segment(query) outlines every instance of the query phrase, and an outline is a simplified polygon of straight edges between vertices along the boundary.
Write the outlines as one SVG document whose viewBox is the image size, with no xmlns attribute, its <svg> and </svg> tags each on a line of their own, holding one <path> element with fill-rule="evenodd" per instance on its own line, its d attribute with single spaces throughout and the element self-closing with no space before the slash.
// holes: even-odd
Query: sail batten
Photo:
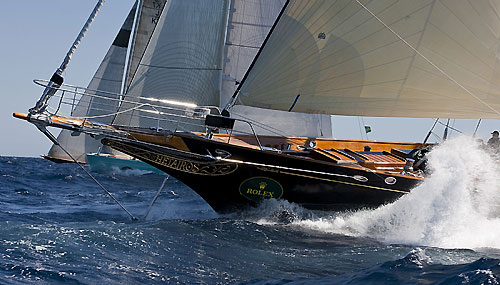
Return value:
<svg viewBox="0 0 500 285">
<path fill-rule="evenodd" d="M 294 104 L 293 112 L 362 116 L 396 117 L 500 118 L 500 18 L 497 5 L 487 0 L 468 1 L 454 0 L 425 0 L 421 1 L 399 0 L 359 1 L 291 0 L 290 4 L 241 88 L 237 104 L 277 110 L 288 110 L 299 93 L 301 98 Z"/>
</svg>

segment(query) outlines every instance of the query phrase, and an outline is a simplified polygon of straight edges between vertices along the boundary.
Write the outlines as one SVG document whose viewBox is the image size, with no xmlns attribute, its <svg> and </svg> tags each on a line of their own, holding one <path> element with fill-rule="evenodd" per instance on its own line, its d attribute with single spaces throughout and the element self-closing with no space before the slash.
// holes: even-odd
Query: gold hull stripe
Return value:
<svg viewBox="0 0 500 285">
<path fill-rule="evenodd" d="M 311 173 L 318 174 L 334 176 L 349 178 L 354 179 L 356 177 L 347 175 L 332 173 L 322 172 L 318 171 L 292 168 L 282 166 L 263 164 L 259 163 L 249 162 L 238 160 L 219 158 L 218 159 L 218 160 L 228 162 L 244 164 L 255 166 L 265 167 L 281 169 L 298 171 Z"/>
<path fill-rule="evenodd" d="M 221 159 L 219 160 L 229 162 L 245 164 L 256 166 L 280 169 L 280 173 L 283 173 L 303 177 L 320 180 L 345 184 L 350 185 L 368 188 L 379 190 L 394 192 L 406 194 L 410 192 L 408 191 L 398 190 L 367 185 L 363 185 L 361 184 L 341 181 L 324 178 L 321 178 L 307 175 L 299 174 L 283 171 L 281 169 L 288 170 L 292 170 L 312 173 L 319 174 L 335 176 L 350 178 L 355 179 L 354 176 L 350 176 L 346 175 L 331 173 L 322 172 L 310 170 L 298 169 L 279 166 L 256 163 L 230 159 Z"/>
</svg>

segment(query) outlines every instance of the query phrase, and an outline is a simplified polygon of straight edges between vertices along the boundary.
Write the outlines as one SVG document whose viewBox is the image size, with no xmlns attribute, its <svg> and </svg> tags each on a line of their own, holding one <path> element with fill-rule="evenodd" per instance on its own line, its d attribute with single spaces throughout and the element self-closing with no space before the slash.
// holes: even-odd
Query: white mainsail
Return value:
<svg viewBox="0 0 500 285">
<path fill-rule="evenodd" d="M 225 32 L 225 17 L 227 9 L 227 0 L 193 0 L 189 1 L 175 0 L 169 0 L 166 4 L 158 21 L 158 27 L 153 34 L 126 94 L 129 101 L 133 101 L 137 97 L 149 97 L 157 99 L 166 99 L 206 106 L 218 106 L 220 101 L 220 80 L 222 56 L 222 44 Z M 157 127 L 158 121 L 154 119 L 148 119 L 131 111 L 118 115 L 114 123 L 118 125 L 145 127 Z M 184 119 L 180 118 L 180 122 L 161 121 L 160 128 L 174 130 L 179 128 L 193 131 L 198 130 L 202 131 L 204 128 L 185 125 L 181 124 Z M 133 107 L 135 103 L 123 103 L 119 111 L 126 110 Z M 140 98 L 135 100 L 142 102 Z"/>
<path fill-rule="evenodd" d="M 380 0 L 376 1 L 362 0 L 291 0 L 253 68 L 241 88 L 237 104 L 280 110 L 288 110 L 292 108 L 294 112 L 365 116 L 404 117 L 487 118 L 500 118 L 500 13 L 500 2 L 487 0 Z"/>
<path fill-rule="evenodd" d="M 285 0 L 232 0 L 230 6 L 224 54 L 221 101 L 221 106 L 225 105 L 233 94 L 237 87 L 237 82 L 241 81 L 265 39 L 283 7 Z M 247 106 L 237 105 L 231 109 L 232 116 L 250 120 L 257 122 L 256 129 L 259 134 L 304 136 L 315 137 L 331 137 L 331 125 L 330 116 L 294 113 L 262 109 Z M 241 131 L 250 131 L 246 124 L 238 124 L 234 127 Z"/>
<path fill-rule="evenodd" d="M 134 5 L 121 28 L 119 32 L 89 84 L 87 89 L 119 93 L 121 88 L 127 50 L 129 39 L 133 24 L 136 6 Z M 71 132 L 63 129 L 58 136 L 59 143 L 75 157 L 80 163 L 87 163 L 86 153 L 97 151 L 100 145 L 97 141 L 84 134 L 73 136 Z M 93 98 L 90 96 L 83 95 L 72 113 L 73 116 L 93 116 L 106 114 L 110 114 L 116 111 L 117 107 L 116 101 L 97 98 Z M 71 161 L 71 159 L 58 145 L 53 145 L 47 154 L 49 158 L 61 160 Z M 95 120 L 104 123 L 110 123 L 113 117 L 102 117 Z M 100 94 L 100 96 L 113 96 Z"/>
</svg>

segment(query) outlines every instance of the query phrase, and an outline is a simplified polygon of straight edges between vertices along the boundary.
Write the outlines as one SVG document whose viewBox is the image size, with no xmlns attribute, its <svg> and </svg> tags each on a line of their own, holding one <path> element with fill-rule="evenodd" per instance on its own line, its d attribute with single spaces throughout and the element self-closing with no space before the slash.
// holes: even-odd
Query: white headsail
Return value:
<svg viewBox="0 0 500 285">
<path fill-rule="evenodd" d="M 283 7 L 285 0 L 231 0 L 225 45 L 222 83 L 221 106 L 225 105 L 236 89 L 237 85 L 242 79 L 265 39 Z M 304 136 L 317 137 L 331 137 L 331 125 L 330 116 L 305 114 L 275 111 L 239 105 L 231 108 L 231 113 L 234 117 L 248 119 L 257 122 L 256 127 L 259 134 Z M 244 124 L 237 124 L 236 129 L 248 131 L 248 126 Z"/>
<path fill-rule="evenodd" d="M 119 32 L 92 79 L 88 85 L 88 89 L 104 91 L 115 93 L 120 92 L 130 34 L 133 25 L 136 6 L 134 6 L 126 19 Z M 58 136 L 58 140 L 79 162 L 86 163 L 86 153 L 97 151 L 100 145 L 97 141 L 83 134 L 76 136 L 72 136 L 71 132 L 63 129 Z M 80 116 L 110 114 L 116 111 L 117 107 L 116 101 L 97 98 L 83 95 L 73 111 L 73 116 Z M 49 151 L 48 156 L 50 158 L 61 160 L 71 160 L 63 150 L 59 146 L 53 145 Z M 95 120 L 100 122 L 107 123 L 111 122 L 112 117 L 103 117 Z M 104 93 L 99 96 L 113 96 L 111 95 L 103 95 Z"/>
<path fill-rule="evenodd" d="M 237 104 L 287 111 L 291 109 L 296 112 L 365 116 L 404 117 L 489 118 L 500 118 L 500 2 L 487 0 L 382 0 L 378 1 L 358 0 L 290 0 L 273 33 L 241 88 Z"/>
<path fill-rule="evenodd" d="M 127 92 L 127 100 L 133 100 L 137 97 L 150 97 L 155 99 L 166 99 L 203 105 L 218 106 L 220 101 L 220 79 L 222 56 L 222 43 L 225 32 L 225 16 L 227 9 L 227 0 L 192 0 L 188 1 L 176 0 L 170 0 L 166 4 L 158 21 L 158 27 L 153 34 L 130 85 Z M 114 123 L 120 125 L 146 127 L 157 127 L 158 121 L 150 119 L 133 112 L 128 112 L 118 115 Z M 190 130 L 205 130 L 200 127 L 190 127 L 177 122 L 161 121 L 160 128 L 174 130 L 179 128 Z M 119 111 L 126 110 L 136 105 L 131 103 L 123 103 Z"/>
</svg>

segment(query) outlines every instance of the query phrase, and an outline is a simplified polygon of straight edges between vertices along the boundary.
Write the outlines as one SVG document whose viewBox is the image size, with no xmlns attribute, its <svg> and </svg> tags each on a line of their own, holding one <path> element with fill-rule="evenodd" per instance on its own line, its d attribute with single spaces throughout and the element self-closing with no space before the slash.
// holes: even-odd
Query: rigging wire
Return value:
<svg viewBox="0 0 500 285">
<path fill-rule="evenodd" d="M 443 141 L 447 140 L 448 136 L 448 132 L 449 128 L 450 118 L 448 118 L 447 123 L 446 123 L 443 135 Z"/>
<path fill-rule="evenodd" d="M 458 86 L 475 99 L 482 104 L 487 107 L 495 113 L 500 115 L 500 111 L 498 111 L 490 105 L 482 100 L 461 84 L 450 75 L 443 70 L 434 63 L 409 43 L 401 36 L 397 33 L 384 22 L 369 9 L 363 4 L 359 0 L 355 0 L 358 4 L 379 22 L 392 33 L 400 40 L 418 55 L 422 58 L 428 63 L 435 68 L 446 77 L 451 81 Z"/>
<path fill-rule="evenodd" d="M 358 115 L 357 117 L 358 125 L 360 133 L 360 136 L 362 140 L 364 139 L 361 125 L 360 117 Z"/>
<path fill-rule="evenodd" d="M 159 196 L 164 188 L 170 176 L 168 174 L 163 181 L 160 187 L 150 204 L 143 218 L 145 221 L 149 215 L 150 212 L 154 204 L 157 200 Z"/>
<path fill-rule="evenodd" d="M 439 124 L 448 128 L 452 130 L 461 134 L 463 134 L 463 132 L 451 126 L 440 121 L 438 121 L 438 125 Z"/>
<path fill-rule="evenodd" d="M 434 129 L 439 120 L 439 118 L 437 118 L 429 131 L 421 145 L 422 148 L 427 142 L 429 138 L 433 132 Z"/>
<path fill-rule="evenodd" d="M 230 109 L 235 102 L 238 95 L 239 95 L 241 87 L 242 87 L 246 80 L 249 74 L 267 43 L 269 39 L 283 15 L 289 4 L 290 0 L 286 0 L 278 16 L 272 26 L 269 32 L 263 42 L 261 46 L 247 70 L 235 91 L 229 101 L 224 108 L 224 110 L 226 110 Z"/>
<path fill-rule="evenodd" d="M 366 125 L 364 121 L 364 117 L 361 117 L 362 127 L 362 131 L 364 131 L 365 135 L 367 140 L 369 140 L 368 134 L 366 130 Z"/>
<path fill-rule="evenodd" d="M 482 119 L 479 119 L 479 120 L 474 131 L 473 136 L 474 138 L 475 136 L 477 131 L 480 125 Z"/>
<path fill-rule="evenodd" d="M 62 146 L 54 135 L 47 130 L 45 126 L 39 124 L 35 124 L 35 126 L 51 140 L 54 144 L 58 146 L 81 168 L 99 187 L 118 205 L 128 214 L 131 219 L 131 220 L 135 221 L 138 219 L 130 213 L 114 196 L 114 195 L 105 188 L 88 170 L 84 168 L 82 164 L 77 161 L 71 153 Z"/>
<path fill-rule="evenodd" d="M 441 137 L 437 134 L 433 132 L 432 133 L 432 134 L 438 143 L 442 143 L 443 141 Z"/>
<path fill-rule="evenodd" d="M 299 139 L 295 138 L 292 138 L 285 133 L 273 127 L 257 121 L 248 117 L 242 115 L 238 113 L 232 113 L 232 114 L 240 117 L 250 122 L 260 128 L 276 135 L 280 137 L 285 138 L 292 142 L 294 142 L 297 144 L 303 144 L 304 140 Z M 247 134 L 252 134 L 240 131 L 240 133 Z"/>
<path fill-rule="evenodd" d="M 121 95 L 126 93 L 126 85 L 129 78 L 129 70 L 131 66 L 132 60 L 132 54 L 135 44 L 135 39 L 137 35 L 137 31 L 139 23 L 139 18 L 142 12 L 143 4 L 143 0 L 138 0 L 135 5 L 136 7 L 132 28 L 129 39 L 127 47 L 125 62 L 123 72 L 121 86 L 120 91 Z"/>
</svg>

